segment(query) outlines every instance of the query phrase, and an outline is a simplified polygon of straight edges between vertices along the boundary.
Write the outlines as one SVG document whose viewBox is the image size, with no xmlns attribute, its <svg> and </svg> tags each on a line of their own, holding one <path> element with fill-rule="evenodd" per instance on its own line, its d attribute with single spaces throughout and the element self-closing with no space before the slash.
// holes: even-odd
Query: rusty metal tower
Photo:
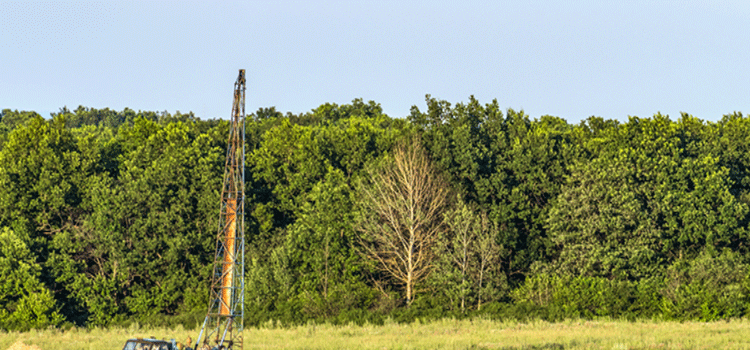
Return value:
<svg viewBox="0 0 750 350">
<path fill-rule="evenodd" d="M 198 349 L 213 348 L 236 349 L 243 350 L 244 310 L 244 262 L 245 258 L 244 219 L 245 185 L 244 180 L 245 146 L 245 69 L 240 69 L 234 88 L 234 95 L 223 182 L 218 232 L 216 238 L 216 251 L 213 266 L 213 270 L 208 311 L 194 348 Z"/>
</svg>

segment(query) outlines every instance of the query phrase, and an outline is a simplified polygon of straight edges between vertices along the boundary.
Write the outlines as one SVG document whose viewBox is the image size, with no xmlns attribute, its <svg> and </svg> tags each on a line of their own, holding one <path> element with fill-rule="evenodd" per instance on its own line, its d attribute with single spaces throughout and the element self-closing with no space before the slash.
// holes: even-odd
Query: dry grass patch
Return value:
<svg viewBox="0 0 750 350">
<path fill-rule="evenodd" d="M 32 346 L 24 344 L 21 340 L 17 340 L 11 347 L 7 349 L 10 350 L 41 350 L 40 348 L 36 346 Z"/>
</svg>

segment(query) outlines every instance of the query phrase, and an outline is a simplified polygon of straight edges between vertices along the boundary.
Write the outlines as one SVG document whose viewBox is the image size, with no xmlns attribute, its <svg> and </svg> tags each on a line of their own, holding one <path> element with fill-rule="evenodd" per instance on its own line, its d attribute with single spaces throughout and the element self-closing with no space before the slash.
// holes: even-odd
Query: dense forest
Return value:
<svg viewBox="0 0 750 350">
<path fill-rule="evenodd" d="M 649 118 L 630 117 L 627 122 L 591 117 L 575 125 L 553 116 L 532 118 L 520 111 L 501 109 L 496 101 L 484 105 L 473 98 L 456 105 L 427 96 L 425 111 L 414 106 L 406 119 L 385 116 L 379 104 L 358 99 L 347 105 L 326 104 L 300 115 L 263 108 L 248 116 L 246 126 L 246 325 L 403 321 L 448 317 L 482 317 L 503 319 L 638 318 L 710 320 L 743 317 L 750 311 L 750 259 L 748 241 L 750 190 L 750 119 L 737 112 L 710 123 L 685 114 L 674 120 L 659 113 Z M 193 114 L 81 108 L 71 111 L 65 108 L 46 119 L 33 112 L 3 110 L 0 116 L 0 329 L 121 325 L 130 323 L 197 326 L 205 314 L 219 211 L 219 201 L 229 123 L 225 120 L 202 120 Z"/>
</svg>

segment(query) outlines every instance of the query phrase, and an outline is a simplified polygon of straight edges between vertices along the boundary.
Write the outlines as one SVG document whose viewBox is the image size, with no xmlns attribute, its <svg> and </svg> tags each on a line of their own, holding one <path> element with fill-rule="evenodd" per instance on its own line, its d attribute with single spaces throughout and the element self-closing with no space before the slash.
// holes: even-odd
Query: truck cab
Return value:
<svg viewBox="0 0 750 350">
<path fill-rule="evenodd" d="M 123 350 L 178 350 L 177 344 L 174 339 L 169 341 L 165 340 L 161 340 L 150 338 L 137 338 L 127 340 Z"/>
</svg>

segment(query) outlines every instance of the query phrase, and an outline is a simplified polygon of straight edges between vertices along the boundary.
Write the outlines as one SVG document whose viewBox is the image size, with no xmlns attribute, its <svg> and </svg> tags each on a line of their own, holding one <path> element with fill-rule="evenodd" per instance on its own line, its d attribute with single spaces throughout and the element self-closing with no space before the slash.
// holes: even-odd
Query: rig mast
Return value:
<svg viewBox="0 0 750 350">
<path fill-rule="evenodd" d="M 216 238 L 216 251 L 214 260 L 208 310 L 194 349 L 214 348 L 208 342 L 213 338 L 216 349 L 243 349 L 244 310 L 244 262 L 245 258 L 244 219 L 245 185 L 244 181 L 245 145 L 245 70 L 240 68 L 234 89 L 234 95 L 223 182 L 218 232 Z"/>
</svg>

